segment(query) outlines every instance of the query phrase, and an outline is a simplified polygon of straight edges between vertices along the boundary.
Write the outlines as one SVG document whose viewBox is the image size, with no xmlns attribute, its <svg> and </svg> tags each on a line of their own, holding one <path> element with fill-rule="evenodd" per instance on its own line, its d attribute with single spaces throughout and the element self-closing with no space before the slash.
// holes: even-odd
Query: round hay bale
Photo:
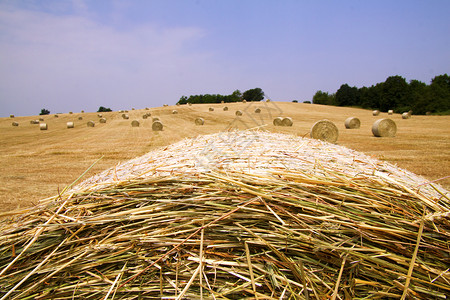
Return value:
<svg viewBox="0 0 450 300">
<path fill-rule="evenodd" d="M 396 133 L 397 129 L 396 124 L 392 119 L 379 119 L 373 123 L 372 130 L 373 135 L 376 137 L 394 137 Z"/>
<path fill-rule="evenodd" d="M 145 110 L 149 110 L 148 106 L 147 108 L 146 106 Z"/>
<path fill-rule="evenodd" d="M 47 130 L 48 128 L 47 124 L 46 123 L 42 123 L 39 125 L 40 129 L 41 130 Z"/>
<path fill-rule="evenodd" d="M 209 111 L 214 111 L 214 108 L 213 107 L 209 107 Z"/>
<path fill-rule="evenodd" d="M 84 113 L 84 110 L 81 110 L 81 113 Z"/>
<path fill-rule="evenodd" d="M 283 118 L 282 122 L 282 126 L 291 127 L 293 124 L 292 118 L 288 117 L 284 117 L 286 118 Z"/>
<path fill-rule="evenodd" d="M 237 110 L 235 113 L 236 116 L 242 116 L 243 114 L 244 113 L 240 110 Z"/>
<path fill-rule="evenodd" d="M 261 114 L 261 109 L 260 108 L 256 108 L 254 112 L 259 114 L 260 112 Z"/>
<path fill-rule="evenodd" d="M 192 106 L 192 103 L 189 102 L 188 105 L 191 106 Z"/>
<path fill-rule="evenodd" d="M 102 114 L 98 114 L 98 117 L 101 118 L 103 117 Z"/>
<path fill-rule="evenodd" d="M 78 116 L 78 120 L 83 120 L 83 117 L 80 116 L 79 118 Z"/>
<path fill-rule="evenodd" d="M 226 103 L 222 100 L 221 103 L 222 104 Z"/>
<path fill-rule="evenodd" d="M 393 110 L 388 110 L 388 115 L 392 115 L 393 114 Z"/>
<path fill-rule="evenodd" d="M 39 124 L 39 120 L 32 120 L 31 119 L 30 124 Z"/>
<path fill-rule="evenodd" d="M 178 114 L 178 111 L 176 110 L 174 110 L 173 109 L 172 114 Z"/>
<path fill-rule="evenodd" d="M 87 123 L 87 127 L 95 127 L 95 122 L 93 121 L 88 121 Z"/>
<path fill-rule="evenodd" d="M 122 113 L 122 118 L 125 119 L 129 119 L 129 115 L 124 113 L 123 115 Z"/>
<path fill-rule="evenodd" d="M 407 119 L 411 118 L 411 116 L 408 112 L 404 112 L 403 114 L 402 112 L 402 119 Z"/>
<path fill-rule="evenodd" d="M 12 113 L 10 116 L 10 118 L 14 118 L 15 117 Z"/>
<path fill-rule="evenodd" d="M 350 117 L 345 120 L 345 127 L 348 129 L 359 129 L 361 124 L 359 118 L 354 117 Z"/>
<path fill-rule="evenodd" d="M 39 118 L 39 121 L 42 121 L 40 122 L 44 121 L 44 118 L 40 117 L 42 118 Z"/>
<path fill-rule="evenodd" d="M 142 117 L 143 119 L 147 119 L 148 117 L 147 113 L 146 115 L 145 113 Z"/>
<path fill-rule="evenodd" d="M 224 108 L 223 106 L 223 111 L 228 111 L 228 107 L 226 105 Z"/>
<path fill-rule="evenodd" d="M 163 104 L 163 107 L 168 107 L 168 104 Z"/>
<path fill-rule="evenodd" d="M 266 102 L 270 102 L 270 99 L 266 99 Z"/>
<path fill-rule="evenodd" d="M 282 124 L 283 118 L 281 117 L 276 117 L 273 121 L 273 125 L 276 126 L 282 126 Z"/>
<path fill-rule="evenodd" d="M 180 103 L 176 103 L 176 106 L 180 106 Z"/>
<path fill-rule="evenodd" d="M 381 113 L 380 112 L 379 110 L 375 110 L 372 112 L 373 116 L 377 116 Z"/>
<path fill-rule="evenodd" d="M 67 122 L 67 125 L 66 123 L 68 130 L 70 128 L 74 128 L 74 122 Z"/>
<path fill-rule="evenodd" d="M 321 120 L 317 122 L 312 126 L 310 134 L 311 138 L 317 139 L 325 141 L 332 143 L 336 142 L 338 138 L 338 131 L 339 133 L 337 126 L 332 122 L 328 120 Z"/>
<path fill-rule="evenodd" d="M 56 114 L 53 116 L 56 118 L 60 117 Z"/>
<path fill-rule="evenodd" d="M 124 162 L 92 177 L 55 197 L 28 209 L 24 209 L 0 223 L 0 260 L 3 274 L 0 278 L 3 299 L 113 299 L 256 299 L 303 299 L 399 299 L 404 290 L 409 291 L 407 299 L 445 299 L 448 294 L 448 274 L 449 206 L 448 192 L 437 184 L 418 186 L 428 180 L 388 163 L 341 146 L 284 134 L 265 132 L 242 131 L 233 133 L 220 133 L 187 139 Z M 414 267 L 411 283 L 406 289 L 407 272 Z M 107 297 L 113 289 L 116 297 Z M 203 283 L 197 278 L 202 275 Z"/>
<path fill-rule="evenodd" d="M 99 122 L 102 123 L 106 123 L 107 119 L 106 121 L 106 118 L 103 118 L 99 119 Z"/>
<path fill-rule="evenodd" d="M 152 130 L 155 131 L 162 131 L 163 129 L 163 124 L 159 121 L 154 121 L 152 124 Z"/>
<path fill-rule="evenodd" d="M 205 122 L 203 118 L 199 117 L 195 119 L 195 124 L 198 125 L 204 125 L 204 121 Z"/>
<path fill-rule="evenodd" d="M 247 100 L 244 99 L 242 102 L 245 103 L 247 103 Z"/>
<path fill-rule="evenodd" d="M 135 108 L 132 108 L 132 110 L 135 110 Z"/>
<path fill-rule="evenodd" d="M 152 120 L 152 122 L 160 121 L 159 117 L 154 117 Z"/>
<path fill-rule="evenodd" d="M 12 122 L 12 126 L 16 126 L 15 127 L 19 126 L 19 123 L 17 122 Z"/>
<path fill-rule="evenodd" d="M 69 114 L 73 114 L 73 112 L 71 111 L 69 111 Z"/>
<path fill-rule="evenodd" d="M 140 125 L 140 124 L 138 120 L 133 120 L 131 123 L 132 127 L 139 127 Z"/>
</svg>

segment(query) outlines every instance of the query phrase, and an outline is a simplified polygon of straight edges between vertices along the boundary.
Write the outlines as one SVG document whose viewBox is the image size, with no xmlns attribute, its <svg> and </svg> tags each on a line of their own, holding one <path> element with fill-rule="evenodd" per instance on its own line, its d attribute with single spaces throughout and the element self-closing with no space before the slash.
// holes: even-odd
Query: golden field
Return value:
<svg viewBox="0 0 450 300">
<path fill-rule="evenodd" d="M 29 123 L 40 116 L 5 118 L 0 118 L 0 184 L 0 212 L 6 212 L 19 208 L 28 207 L 36 203 L 41 199 L 55 195 L 74 181 L 95 162 L 99 161 L 86 173 L 85 178 L 124 161 L 146 153 L 152 150 L 178 141 L 184 138 L 192 138 L 200 135 L 235 129 L 246 129 L 259 127 L 263 130 L 285 133 L 308 137 L 312 124 L 322 119 L 327 119 L 335 123 L 339 129 L 338 144 L 390 162 L 422 176 L 431 181 L 435 181 L 450 190 L 450 132 L 450 116 L 414 116 L 410 119 L 402 119 L 400 114 L 372 116 L 372 111 L 360 109 L 285 102 L 258 102 L 253 103 L 200 104 L 132 110 L 128 110 L 129 120 L 124 120 L 119 112 L 101 113 L 107 120 L 105 124 L 99 123 L 98 113 L 75 113 L 43 116 L 44 123 L 48 124 L 48 130 L 40 130 L 38 125 Z M 378 119 L 388 117 L 397 123 L 397 135 L 392 138 L 377 138 L 372 135 L 371 126 Z M 278 116 L 292 117 L 294 123 L 292 127 L 275 127 L 271 121 Z M 361 121 L 361 129 L 345 129 L 344 122 L 348 117 L 358 117 Z M 159 117 L 164 125 L 164 130 L 160 132 L 151 131 L 152 117 Z M 201 126 L 195 125 L 194 120 L 198 117 L 205 119 L 205 125 Z M 132 120 L 139 120 L 140 127 L 131 127 Z M 238 119 L 235 114 L 236 110 L 241 110 L 245 113 Z M 87 127 L 86 123 L 91 120 L 96 123 L 95 127 Z M 70 129 L 66 127 L 67 122 L 74 122 L 75 127 Z M 141 117 L 146 113 L 153 114 L 147 120 Z M 256 108 L 261 108 L 261 114 L 253 113 Z M 13 121 L 19 123 L 18 128 L 11 125 Z M 173 109 L 178 110 L 178 114 L 172 114 Z M 224 106 L 228 107 L 229 111 L 223 111 Z M 208 111 L 211 106 L 215 111 Z"/>
</svg>

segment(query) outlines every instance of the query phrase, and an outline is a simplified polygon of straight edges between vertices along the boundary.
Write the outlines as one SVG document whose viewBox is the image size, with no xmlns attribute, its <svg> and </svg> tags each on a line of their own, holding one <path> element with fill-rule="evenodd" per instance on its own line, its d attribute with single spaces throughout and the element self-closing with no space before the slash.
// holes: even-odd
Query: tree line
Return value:
<svg viewBox="0 0 450 300">
<path fill-rule="evenodd" d="M 231 95 L 209 94 L 191 95 L 188 97 L 183 95 L 177 103 L 180 104 L 185 104 L 190 103 L 194 104 L 199 103 L 220 103 L 223 101 L 224 103 L 239 102 L 244 100 L 249 101 L 260 101 L 264 99 L 264 93 L 261 88 L 254 88 L 241 93 L 240 90 L 235 90 Z"/>
<path fill-rule="evenodd" d="M 412 110 L 414 114 L 424 114 L 428 113 L 441 114 L 450 114 L 450 78 L 447 74 L 435 76 L 429 85 L 417 80 L 412 80 L 408 83 L 403 77 L 397 75 L 388 77 L 385 81 L 369 87 L 352 87 L 347 84 L 343 84 L 335 93 L 331 94 L 318 90 L 313 97 L 313 103 L 340 106 L 352 106 L 370 109 L 377 109 L 384 112 L 391 110 L 395 112 L 400 113 Z"/>
</svg>

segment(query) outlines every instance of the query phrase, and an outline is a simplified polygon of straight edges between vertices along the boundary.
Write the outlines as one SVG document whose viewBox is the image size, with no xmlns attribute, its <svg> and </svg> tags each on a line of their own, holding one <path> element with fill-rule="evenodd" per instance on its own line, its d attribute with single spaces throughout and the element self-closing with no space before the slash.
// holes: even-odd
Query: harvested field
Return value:
<svg viewBox="0 0 450 300">
<path fill-rule="evenodd" d="M 184 138 L 223 131 L 229 128 L 246 129 L 268 124 L 261 128 L 272 132 L 287 133 L 299 136 L 308 136 L 312 125 L 319 120 L 328 119 L 338 126 L 340 133 L 337 143 L 380 159 L 388 161 L 423 176 L 429 180 L 437 180 L 450 175 L 450 127 L 450 116 L 416 116 L 404 121 L 399 113 L 390 116 L 397 124 L 397 132 L 394 138 L 375 138 L 371 131 L 372 124 L 379 118 L 388 117 L 387 112 L 373 118 L 371 110 L 325 106 L 310 104 L 275 102 L 228 103 L 229 111 L 223 111 L 223 104 L 206 105 L 198 104 L 190 106 L 184 105 L 175 107 L 181 113 L 175 116 L 171 113 L 175 106 L 130 111 L 129 116 L 134 119 L 141 119 L 142 115 L 149 112 L 164 120 L 164 132 L 151 131 L 152 119 L 143 120 L 140 128 L 132 128 L 128 120 L 124 120 L 119 112 L 102 113 L 108 122 L 89 129 L 85 120 L 97 120 L 97 113 L 86 113 L 60 114 L 58 118 L 49 118 L 46 122 L 49 126 L 49 130 L 41 131 L 29 122 L 39 116 L 15 116 L 14 121 L 19 123 L 18 127 L 11 126 L 11 118 L 0 118 L 0 161 L 3 171 L 0 175 L 0 210 L 4 212 L 19 208 L 29 207 L 42 199 L 56 194 L 74 181 L 97 160 L 101 158 L 84 176 L 90 176 L 124 161 L 146 153 L 151 150 L 177 142 Z M 283 112 L 288 113 L 295 124 L 291 127 L 276 127 L 272 124 L 274 117 L 283 116 Z M 361 119 L 361 128 L 354 130 L 345 130 L 344 122 L 349 115 Z M 205 126 L 197 126 L 193 122 L 198 115 L 205 119 Z M 237 109 L 247 113 L 237 123 L 234 113 Z M 437 181 L 447 188 L 450 189 L 450 178 Z M 67 122 L 74 122 L 75 127 L 69 131 L 66 126 Z M 252 114 L 256 108 L 261 108 L 261 114 Z M 217 108 L 213 112 L 207 112 L 210 106 Z M 83 121 L 78 121 L 79 116 L 83 116 Z"/>
<path fill-rule="evenodd" d="M 347 148 L 311 139 L 253 130 L 233 131 L 187 139 L 135 158 L 96 175 L 33 208 L 16 213 L 14 220 L 0 223 L 0 296 L 13 299 L 34 298 L 81 299 L 114 297 L 118 298 L 211 299 L 240 299 L 246 297 L 265 299 L 312 299 L 385 298 L 444 299 L 450 291 L 449 280 L 450 201 L 448 191 L 414 174 Z"/>
</svg>

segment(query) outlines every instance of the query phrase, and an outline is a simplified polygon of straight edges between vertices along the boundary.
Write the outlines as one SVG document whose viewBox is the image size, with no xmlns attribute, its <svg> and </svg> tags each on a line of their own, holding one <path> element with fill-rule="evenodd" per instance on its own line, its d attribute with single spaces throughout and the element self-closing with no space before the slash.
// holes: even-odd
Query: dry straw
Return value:
<svg viewBox="0 0 450 300">
<path fill-rule="evenodd" d="M 406 112 L 402 113 L 402 119 L 407 119 L 411 118 L 411 114 L 407 113 L 409 112 Z"/>
<path fill-rule="evenodd" d="M 19 123 L 17 122 L 12 122 L 12 126 L 16 126 L 15 127 L 19 126 Z"/>
<path fill-rule="evenodd" d="M 134 127 L 139 127 L 140 125 L 139 121 L 138 120 L 134 120 L 131 122 L 131 126 Z"/>
<path fill-rule="evenodd" d="M 106 121 L 106 118 L 103 118 L 99 119 L 99 122 L 102 123 L 106 123 L 107 119 Z"/>
<path fill-rule="evenodd" d="M 312 126 L 310 133 L 311 138 L 317 139 L 325 141 L 332 143 L 336 142 L 338 138 L 338 129 L 336 125 L 332 122 L 328 120 L 321 120 L 317 122 Z"/>
<path fill-rule="evenodd" d="M 372 113 L 373 116 L 378 116 L 380 113 L 380 111 L 378 110 L 374 110 Z"/>
<path fill-rule="evenodd" d="M 205 121 L 203 118 L 199 117 L 195 119 L 195 124 L 198 125 L 204 125 Z"/>
<path fill-rule="evenodd" d="M 163 130 L 163 126 L 162 122 L 158 121 L 153 121 L 152 126 L 152 130 L 155 131 L 161 131 Z"/>
<path fill-rule="evenodd" d="M 43 201 L 36 207 L 11 214 L 12 218 L 0 223 L 0 298 L 5 299 L 293 299 L 401 299 L 445 299 L 450 292 L 450 280 L 448 242 L 450 238 L 450 203 L 448 192 L 436 185 L 423 185 L 425 179 L 387 163 L 330 143 L 280 134 L 248 131 L 224 133 L 187 139 L 116 166 L 55 197 Z"/>
<path fill-rule="evenodd" d="M 379 119 L 373 123 L 372 130 L 373 135 L 377 137 L 394 137 L 396 133 L 397 129 L 396 123 L 391 119 Z"/>
<path fill-rule="evenodd" d="M 244 113 L 240 110 L 237 110 L 235 113 L 236 116 L 242 116 L 243 114 Z"/>
<path fill-rule="evenodd" d="M 345 128 L 350 129 L 359 129 L 361 124 L 359 118 L 354 117 L 350 117 L 345 120 Z"/>
<path fill-rule="evenodd" d="M 293 123 L 292 118 L 288 117 L 284 117 L 282 120 L 282 125 L 280 126 L 285 126 L 289 127 L 293 125 Z"/>
<path fill-rule="evenodd" d="M 73 128 L 74 128 L 74 122 L 67 122 L 67 124 L 66 124 L 68 129 Z"/>
<path fill-rule="evenodd" d="M 95 122 L 93 121 L 88 121 L 87 123 L 87 127 L 95 127 Z"/>
<path fill-rule="evenodd" d="M 276 117 L 273 121 L 273 125 L 276 126 L 282 126 L 282 124 L 283 118 L 281 117 Z"/>
<path fill-rule="evenodd" d="M 46 123 L 41 123 L 40 125 L 39 123 L 40 130 L 47 130 L 48 128 L 48 127 Z"/>
</svg>

